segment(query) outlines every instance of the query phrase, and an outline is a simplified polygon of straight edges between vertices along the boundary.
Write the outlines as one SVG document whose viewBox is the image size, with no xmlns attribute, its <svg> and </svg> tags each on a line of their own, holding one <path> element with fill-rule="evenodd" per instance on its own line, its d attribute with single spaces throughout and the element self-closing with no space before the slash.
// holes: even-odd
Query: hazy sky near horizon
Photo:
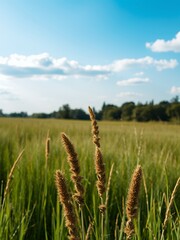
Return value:
<svg viewBox="0 0 180 240">
<path fill-rule="evenodd" d="M 127 101 L 142 102 L 154 100 L 156 102 L 163 100 L 169 100 L 180 93 L 180 0 L 167 1 L 161 0 L 77 0 L 33 0 L 29 1 L 19 0 L 0 0 L 0 108 L 4 113 L 25 111 L 30 114 L 34 112 L 52 112 L 67 102 L 71 108 L 82 108 L 86 111 L 89 105 L 99 110 L 104 102 L 119 105 Z"/>
</svg>

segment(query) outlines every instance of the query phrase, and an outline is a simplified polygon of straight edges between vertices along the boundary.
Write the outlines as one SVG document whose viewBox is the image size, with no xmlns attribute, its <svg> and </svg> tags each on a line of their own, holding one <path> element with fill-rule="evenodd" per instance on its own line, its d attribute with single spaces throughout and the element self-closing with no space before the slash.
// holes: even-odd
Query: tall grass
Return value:
<svg viewBox="0 0 180 240">
<path fill-rule="evenodd" d="M 58 201 L 54 181 L 55 169 L 62 169 L 67 179 L 67 183 L 70 193 L 75 192 L 68 166 L 66 153 L 60 139 L 60 133 L 65 132 L 72 140 L 76 150 L 83 178 L 82 182 L 85 190 L 83 211 L 85 232 L 91 226 L 89 239 L 100 239 L 101 226 L 99 212 L 100 201 L 96 187 L 96 175 L 94 167 L 94 148 L 91 137 L 91 126 L 90 121 L 37 120 L 31 119 L 1 119 L 0 120 L 0 153 L 1 205 L 3 202 L 3 198 L 10 171 L 21 150 L 25 149 L 21 160 L 14 170 L 4 207 L 0 209 L 0 239 L 7 240 L 11 239 L 24 240 L 63 240 L 67 239 L 68 234 L 62 208 Z M 124 229 L 127 218 L 125 208 L 127 193 L 132 174 L 137 164 L 141 164 L 143 171 L 143 179 L 139 199 L 137 221 L 135 225 L 135 234 L 133 239 L 180 239 L 180 217 L 179 213 L 180 205 L 180 192 L 178 187 L 166 223 L 166 227 L 163 231 L 163 225 L 171 196 L 180 173 L 180 126 L 160 123 L 145 123 L 99 122 L 101 141 L 101 148 L 105 165 L 107 181 L 112 164 L 114 164 L 108 196 L 108 200 L 104 222 L 104 239 L 115 240 L 126 239 Z M 50 139 L 50 146 L 47 157 L 45 153 L 47 134 Z M 79 214 L 77 206 L 74 213 Z M 80 218 L 76 223 L 81 226 Z"/>
</svg>

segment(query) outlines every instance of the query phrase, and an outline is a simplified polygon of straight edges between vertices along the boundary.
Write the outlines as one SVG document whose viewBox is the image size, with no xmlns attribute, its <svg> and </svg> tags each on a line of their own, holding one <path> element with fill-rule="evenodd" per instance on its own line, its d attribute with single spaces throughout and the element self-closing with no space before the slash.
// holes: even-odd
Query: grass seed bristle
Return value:
<svg viewBox="0 0 180 240">
<path fill-rule="evenodd" d="M 75 187 L 75 191 L 74 198 L 79 205 L 82 206 L 84 202 L 84 188 L 82 184 L 82 179 L 84 178 L 80 176 L 80 168 L 78 159 L 77 154 L 72 143 L 65 133 L 62 133 L 61 136 L 62 142 L 68 156 L 68 158 L 67 159 L 70 166 L 71 176 L 71 178 L 73 182 Z"/>
<path fill-rule="evenodd" d="M 140 190 L 141 181 L 142 177 L 142 169 L 140 165 L 138 165 L 135 170 L 132 176 L 130 185 L 127 198 L 126 207 L 126 212 L 128 220 L 126 224 L 125 231 L 126 234 L 129 239 L 131 238 L 134 232 L 134 228 L 133 219 L 135 219 L 137 217 L 138 209 L 138 198 Z"/>
<path fill-rule="evenodd" d="M 78 233 L 77 228 L 75 224 L 76 223 L 76 219 L 72 203 L 71 202 L 70 194 L 68 192 L 66 182 L 63 173 L 59 170 L 57 170 L 55 174 L 55 182 L 59 199 L 60 202 L 63 206 L 65 219 L 65 223 L 69 233 L 69 239 L 80 240 Z"/>
</svg>

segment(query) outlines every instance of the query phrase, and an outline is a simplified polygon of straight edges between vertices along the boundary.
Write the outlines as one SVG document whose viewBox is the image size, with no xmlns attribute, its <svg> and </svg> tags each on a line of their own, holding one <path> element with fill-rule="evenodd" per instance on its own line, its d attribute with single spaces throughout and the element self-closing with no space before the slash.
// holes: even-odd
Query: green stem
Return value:
<svg viewBox="0 0 180 240">
<path fill-rule="evenodd" d="M 81 206 L 80 208 L 81 222 L 82 236 L 82 240 L 85 240 L 85 233 L 84 224 L 84 220 L 82 208 Z"/>
<path fill-rule="evenodd" d="M 101 213 L 101 239 L 104 240 L 104 213 Z M 101 205 L 103 205 L 103 198 L 101 198 Z"/>
</svg>

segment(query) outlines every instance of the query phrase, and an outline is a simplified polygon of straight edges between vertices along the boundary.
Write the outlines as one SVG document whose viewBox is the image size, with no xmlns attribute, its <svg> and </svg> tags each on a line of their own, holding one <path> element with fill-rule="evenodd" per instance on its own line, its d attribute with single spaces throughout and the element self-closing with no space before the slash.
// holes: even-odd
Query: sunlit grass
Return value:
<svg viewBox="0 0 180 240">
<path fill-rule="evenodd" d="M 65 173 L 68 185 L 70 191 L 73 191 L 73 185 L 70 179 L 69 167 L 66 158 L 66 154 L 60 140 L 60 133 L 65 132 L 71 139 L 77 152 L 81 168 L 81 175 L 84 177 L 83 182 L 85 189 L 85 198 L 84 215 L 85 229 L 87 230 L 90 221 L 94 222 L 91 239 L 100 239 L 99 208 L 99 200 L 95 184 L 96 180 L 94 165 L 94 146 L 92 142 L 91 129 L 90 121 L 37 120 L 33 119 L 12 119 L 2 118 L 0 121 L 0 168 L 1 190 L 1 204 L 3 201 L 3 194 L 11 167 L 21 151 L 25 149 L 22 158 L 19 162 L 14 172 L 10 187 L 10 191 L 7 196 L 4 207 L 1 206 L 0 219 L 1 228 L 0 233 L 0 239 L 7 240 L 12 239 L 23 240 L 21 239 L 32 240 L 63 240 L 67 239 L 67 231 L 64 220 L 62 208 L 57 201 L 57 195 L 54 180 L 55 170 L 60 169 Z M 135 239 L 160 239 L 166 209 L 175 184 L 180 174 L 180 127 L 176 125 L 165 124 L 161 123 L 137 123 L 133 122 L 129 123 L 119 122 L 98 122 L 100 130 L 101 144 L 101 148 L 106 166 L 106 173 L 107 178 L 111 167 L 114 162 L 114 168 L 111 181 L 107 211 L 105 217 L 105 239 L 126 239 L 123 230 L 126 218 L 124 210 L 129 183 L 133 171 L 137 164 L 142 165 L 144 180 L 144 185 L 142 181 L 139 203 L 139 212 Z M 180 205 L 180 193 L 178 191 L 174 200 L 164 239 L 180 239 L 179 213 Z M 50 153 L 46 168 L 45 146 L 48 130 L 50 139 Z"/>
</svg>

